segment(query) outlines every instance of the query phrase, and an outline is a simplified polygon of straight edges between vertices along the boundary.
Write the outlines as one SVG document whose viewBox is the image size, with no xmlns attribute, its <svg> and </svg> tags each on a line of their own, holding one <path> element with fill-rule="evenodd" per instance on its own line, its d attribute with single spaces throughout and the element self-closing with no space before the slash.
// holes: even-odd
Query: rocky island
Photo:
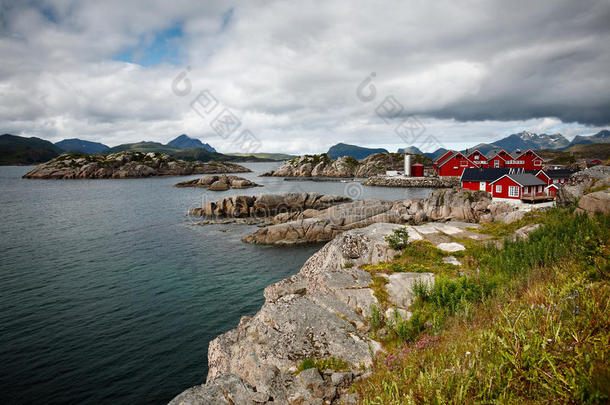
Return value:
<svg viewBox="0 0 610 405">
<path fill-rule="evenodd" d="M 297 157 L 285 162 L 281 166 L 274 170 L 263 174 L 262 176 L 289 177 L 317 177 L 340 178 L 363 178 L 381 174 L 384 174 L 386 170 L 402 170 L 404 166 L 404 154 L 394 153 L 377 153 L 360 160 L 357 160 L 350 156 L 343 156 L 336 159 L 333 159 L 326 154 L 316 155 L 305 155 Z M 418 155 L 414 155 L 414 162 L 425 161 L 429 163 L 431 159 Z"/>
<path fill-rule="evenodd" d="M 235 176 L 220 175 L 222 176 L 208 176 L 197 179 L 190 180 L 178 183 L 174 186 L 179 188 L 188 187 L 193 187 L 206 188 L 212 191 L 224 191 L 233 188 L 239 189 L 257 187 L 262 187 L 262 186 L 247 179 Z"/>
<path fill-rule="evenodd" d="M 45 163 L 39 164 L 22 178 L 37 179 L 94 179 L 147 177 L 156 176 L 174 176 L 199 174 L 236 173 L 249 172 L 252 171 L 238 164 L 226 162 L 189 162 L 173 158 L 166 154 L 152 152 L 148 153 L 132 152 L 127 151 L 111 154 L 89 155 L 63 154 Z"/>
</svg>

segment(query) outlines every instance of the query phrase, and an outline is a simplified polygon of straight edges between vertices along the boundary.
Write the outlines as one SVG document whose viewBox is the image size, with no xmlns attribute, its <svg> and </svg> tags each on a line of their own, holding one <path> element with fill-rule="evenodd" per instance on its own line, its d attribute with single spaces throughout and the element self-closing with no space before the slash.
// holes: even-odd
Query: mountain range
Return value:
<svg viewBox="0 0 610 405">
<path fill-rule="evenodd" d="M 8 134 L 0 135 L 0 165 L 12 165 L 35 164 L 47 161 L 61 154 L 62 150 L 51 142 L 39 138 L 33 137 L 27 138 Z"/>
<path fill-rule="evenodd" d="M 328 156 L 334 159 L 345 156 L 351 156 L 356 159 L 362 159 L 367 157 L 370 155 L 378 153 L 387 153 L 388 151 L 382 148 L 367 148 L 343 143 L 339 143 L 330 147 L 327 153 Z"/>
<path fill-rule="evenodd" d="M 110 148 L 108 146 L 101 143 L 83 140 L 76 138 L 66 139 L 55 143 L 55 145 L 61 149 L 66 152 L 76 152 L 88 154 L 99 154 L 105 151 Z"/>
</svg>

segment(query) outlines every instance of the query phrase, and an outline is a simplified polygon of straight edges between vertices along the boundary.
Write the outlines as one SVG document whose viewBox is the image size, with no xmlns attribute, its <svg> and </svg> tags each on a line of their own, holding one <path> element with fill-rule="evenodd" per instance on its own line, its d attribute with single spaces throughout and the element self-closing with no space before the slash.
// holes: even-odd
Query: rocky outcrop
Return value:
<svg viewBox="0 0 610 405">
<path fill-rule="evenodd" d="M 357 160 L 349 156 L 340 157 L 334 160 L 325 154 L 319 155 L 308 155 L 300 156 L 284 163 L 280 167 L 273 171 L 265 173 L 261 176 L 294 177 L 318 177 L 341 178 L 351 178 L 355 177 L 362 178 L 384 173 L 387 170 L 399 170 L 403 168 L 403 154 L 378 153 L 361 160 Z"/>
<path fill-rule="evenodd" d="M 596 191 L 603 189 L 608 189 L 610 186 L 610 166 L 595 166 L 573 174 L 563 186 L 559 188 L 556 199 L 557 206 L 566 206 L 575 204 L 578 199 L 589 192 Z"/>
<path fill-rule="evenodd" d="M 206 188 L 213 191 L 223 191 L 232 188 L 242 189 L 243 188 L 262 187 L 262 186 L 242 177 L 222 175 L 220 176 L 208 176 L 197 179 L 190 180 L 182 182 L 176 184 L 175 187 L 197 187 Z"/>
<path fill-rule="evenodd" d="M 116 154 L 102 155 L 82 155 L 64 154 L 45 163 L 39 165 L 23 176 L 25 178 L 52 179 L 91 179 L 114 178 L 129 178 L 158 176 L 181 175 L 250 172 L 250 170 L 238 164 L 225 162 L 188 162 L 172 158 L 165 154 L 155 153 L 121 152 Z"/>
<path fill-rule="evenodd" d="M 449 188 L 459 186 L 460 182 L 458 177 L 413 177 L 397 176 L 375 175 L 362 182 L 363 185 L 371 186 L 394 187 L 410 187 L 433 188 Z"/>
<path fill-rule="evenodd" d="M 582 197 L 578 202 L 575 212 L 580 213 L 585 212 L 589 214 L 593 214 L 597 213 L 604 214 L 610 214 L 610 190 L 605 190 L 587 194 Z"/>
<path fill-rule="evenodd" d="M 264 194 L 257 196 L 237 196 L 225 198 L 214 202 L 208 202 L 201 208 L 190 209 L 189 214 L 195 216 L 201 216 L 212 222 L 241 222 L 240 220 L 249 219 L 245 222 L 254 223 L 281 221 L 283 217 L 287 220 L 294 218 L 300 214 L 317 212 L 338 204 L 350 202 L 351 198 L 333 195 L 325 195 L 317 193 L 286 193 L 282 194 Z"/>
<path fill-rule="evenodd" d="M 374 223 L 419 224 L 429 221 L 445 221 L 452 220 L 476 223 L 497 221 L 512 222 L 522 217 L 523 213 L 516 210 L 515 206 L 505 203 L 492 203 L 488 193 L 480 191 L 469 191 L 450 189 L 434 191 L 428 198 L 421 200 L 416 199 L 397 202 L 378 200 L 366 200 L 342 204 L 323 210 L 310 210 L 291 215 L 281 214 L 274 217 L 272 223 L 241 239 L 248 243 L 270 245 L 291 245 L 307 243 L 317 243 L 330 240 L 339 234 L 348 230 L 365 227 Z M 510 214 L 516 211 L 520 214 Z"/>
<path fill-rule="evenodd" d="M 237 328 L 218 337 L 210 343 L 208 354 L 209 371 L 206 384 L 189 389 L 174 399 L 171 405 L 226 403 L 242 404 L 265 403 L 298 404 L 356 402 L 358 398 L 348 392 L 351 382 L 360 378 L 372 364 L 375 354 L 382 351 L 381 343 L 371 338 L 367 317 L 373 304 L 380 305 L 373 293 L 371 274 L 359 268 L 362 264 L 373 264 L 391 259 L 397 252 L 388 246 L 385 238 L 401 225 L 377 223 L 364 228 L 350 230 L 336 237 L 311 257 L 297 274 L 267 287 L 264 291 L 265 303 L 256 315 L 242 317 Z M 433 275 L 429 273 L 394 273 L 386 275 L 389 301 L 387 312 L 397 311 L 409 318 L 408 307 L 413 300 L 412 287 L 416 281 L 434 283 Z M 427 239 L 439 246 L 450 239 L 445 235 L 468 238 L 481 237 L 465 229 L 469 223 L 448 223 L 406 227 L 410 241 Z M 324 359 L 332 356 L 345 362 L 349 369 L 341 372 L 330 370 L 321 374 L 314 368 L 298 373 L 297 368 L 303 358 Z"/>
</svg>

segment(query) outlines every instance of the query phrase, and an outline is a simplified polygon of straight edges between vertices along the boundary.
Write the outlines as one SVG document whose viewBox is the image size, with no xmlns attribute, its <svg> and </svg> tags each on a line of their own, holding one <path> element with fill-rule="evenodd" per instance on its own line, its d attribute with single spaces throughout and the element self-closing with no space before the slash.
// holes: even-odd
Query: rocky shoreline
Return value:
<svg viewBox="0 0 610 405">
<path fill-rule="evenodd" d="M 348 230 L 365 227 L 374 223 L 384 223 L 417 225 L 430 221 L 444 221 L 453 220 L 473 223 L 499 221 L 510 222 L 520 219 L 525 213 L 507 202 L 493 203 L 488 193 L 479 191 L 475 192 L 452 189 L 435 190 L 428 198 L 402 201 L 369 200 L 353 201 L 345 197 L 324 195 L 312 193 L 270 194 L 258 196 L 238 196 L 225 198 L 215 202 L 209 202 L 203 207 L 190 210 L 189 214 L 202 217 L 201 224 L 218 223 L 236 223 L 257 224 L 261 227 L 254 233 L 243 238 L 244 242 L 255 244 L 280 246 L 327 242 L 339 234 Z"/>
<path fill-rule="evenodd" d="M 264 292 L 265 302 L 259 312 L 252 316 L 243 316 L 236 328 L 214 339 L 209 345 L 208 358 L 209 370 L 206 383 L 186 390 L 171 401 L 169 405 L 206 404 L 356 404 L 359 398 L 349 390 L 350 384 L 367 376 L 376 354 L 383 351 L 382 344 L 371 336 L 368 317 L 372 306 L 379 304 L 372 286 L 373 276 L 359 266 L 390 260 L 397 252 L 391 248 L 385 238 L 403 225 L 376 223 L 363 228 L 349 230 L 334 238 L 308 260 L 297 274 L 267 287 Z M 448 259 L 456 260 L 450 254 L 457 248 L 453 238 L 485 239 L 485 235 L 471 231 L 472 224 L 454 221 L 406 227 L 409 241 L 428 240 L 446 253 Z M 385 278 L 389 304 L 386 314 L 398 313 L 405 317 L 409 316 L 408 308 L 413 299 L 411 289 L 415 282 L 434 283 L 434 274 L 398 272 L 378 275 Z M 339 370 L 310 368 L 299 372 L 298 368 L 303 358 L 326 359 L 330 357 L 343 360 L 346 368 Z M 527 230 L 520 234 L 527 238 Z"/>
<path fill-rule="evenodd" d="M 101 155 L 85 155 L 63 154 L 45 163 L 38 165 L 22 177 L 29 179 L 110 179 L 147 177 L 158 176 L 176 176 L 198 174 L 239 173 L 252 171 L 242 166 L 234 163 L 224 162 L 189 162 L 172 158 L 168 155 L 159 153 L 120 152 L 115 154 Z"/>
<path fill-rule="evenodd" d="M 460 184 L 459 178 L 455 177 L 417 177 L 395 176 L 378 175 L 370 177 L 361 184 L 368 186 L 395 187 L 409 187 L 432 188 L 449 188 L 459 186 Z"/>
</svg>

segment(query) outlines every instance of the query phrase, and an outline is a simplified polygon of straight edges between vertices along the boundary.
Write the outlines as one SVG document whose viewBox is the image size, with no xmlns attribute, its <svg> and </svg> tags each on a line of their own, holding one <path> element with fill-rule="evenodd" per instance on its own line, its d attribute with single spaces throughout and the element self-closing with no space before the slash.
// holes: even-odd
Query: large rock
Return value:
<svg viewBox="0 0 610 405">
<path fill-rule="evenodd" d="M 45 163 L 38 165 L 22 177 L 26 178 L 59 179 L 70 179 L 85 178 L 89 179 L 106 178 L 127 178 L 174 175 L 251 172 L 250 170 L 238 164 L 225 162 L 188 162 L 172 158 L 166 154 L 154 153 L 145 154 L 138 152 L 121 152 L 116 154 L 102 155 L 89 155 L 85 156 L 68 154 L 63 154 Z"/>
<path fill-rule="evenodd" d="M 559 188 L 556 199 L 557 205 L 562 206 L 574 205 L 578 199 L 592 190 L 598 188 L 610 187 L 610 166 L 595 166 L 576 173 L 572 174 L 568 180 L 563 186 Z"/>
<path fill-rule="evenodd" d="M 203 216 L 209 219 L 232 219 L 249 218 L 263 222 L 268 221 L 287 221 L 302 217 L 303 213 L 307 211 L 310 214 L 330 207 L 334 205 L 350 202 L 350 198 L 333 195 L 325 195 L 317 193 L 285 193 L 283 194 L 264 194 L 257 196 L 236 196 L 224 198 L 215 202 L 208 202 L 202 207 L 189 210 L 189 214 L 195 216 Z"/>
<path fill-rule="evenodd" d="M 336 205 L 326 209 L 308 212 L 308 217 L 302 212 L 287 214 L 276 215 L 271 224 L 242 239 L 243 242 L 268 245 L 289 245 L 324 242 L 330 240 L 340 233 L 353 229 L 365 227 L 375 223 L 420 224 L 426 221 L 443 221 L 452 220 L 470 222 L 478 222 L 484 215 L 488 215 L 493 204 L 488 193 L 477 191 L 473 192 L 453 189 L 435 191 L 425 200 L 411 200 L 398 202 L 379 200 L 364 200 Z M 498 213 L 504 213 L 507 208 L 503 205 L 494 210 Z"/>
<path fill-rule="evenodd" d="M 579 213 L 584 212 L 591 214 L 597 213 L 604 214 L 610 214 L 610 193 L 609 189 L 604 191 L 599 191 L 584 195 L 578 202 L 577 208 L 575 212 Z"/>
<path fill-rule="evenodd" d="M 175 187 L 198 187 L 207 188 L 214 191 L 222 191 L 231 188 L 240 188 L 260 187 L 260 185 L 242 177 L 222 175 L 223 176 L 207 176 L 197 179 L 189 180 L 175 184 Z"/>
</svg>

